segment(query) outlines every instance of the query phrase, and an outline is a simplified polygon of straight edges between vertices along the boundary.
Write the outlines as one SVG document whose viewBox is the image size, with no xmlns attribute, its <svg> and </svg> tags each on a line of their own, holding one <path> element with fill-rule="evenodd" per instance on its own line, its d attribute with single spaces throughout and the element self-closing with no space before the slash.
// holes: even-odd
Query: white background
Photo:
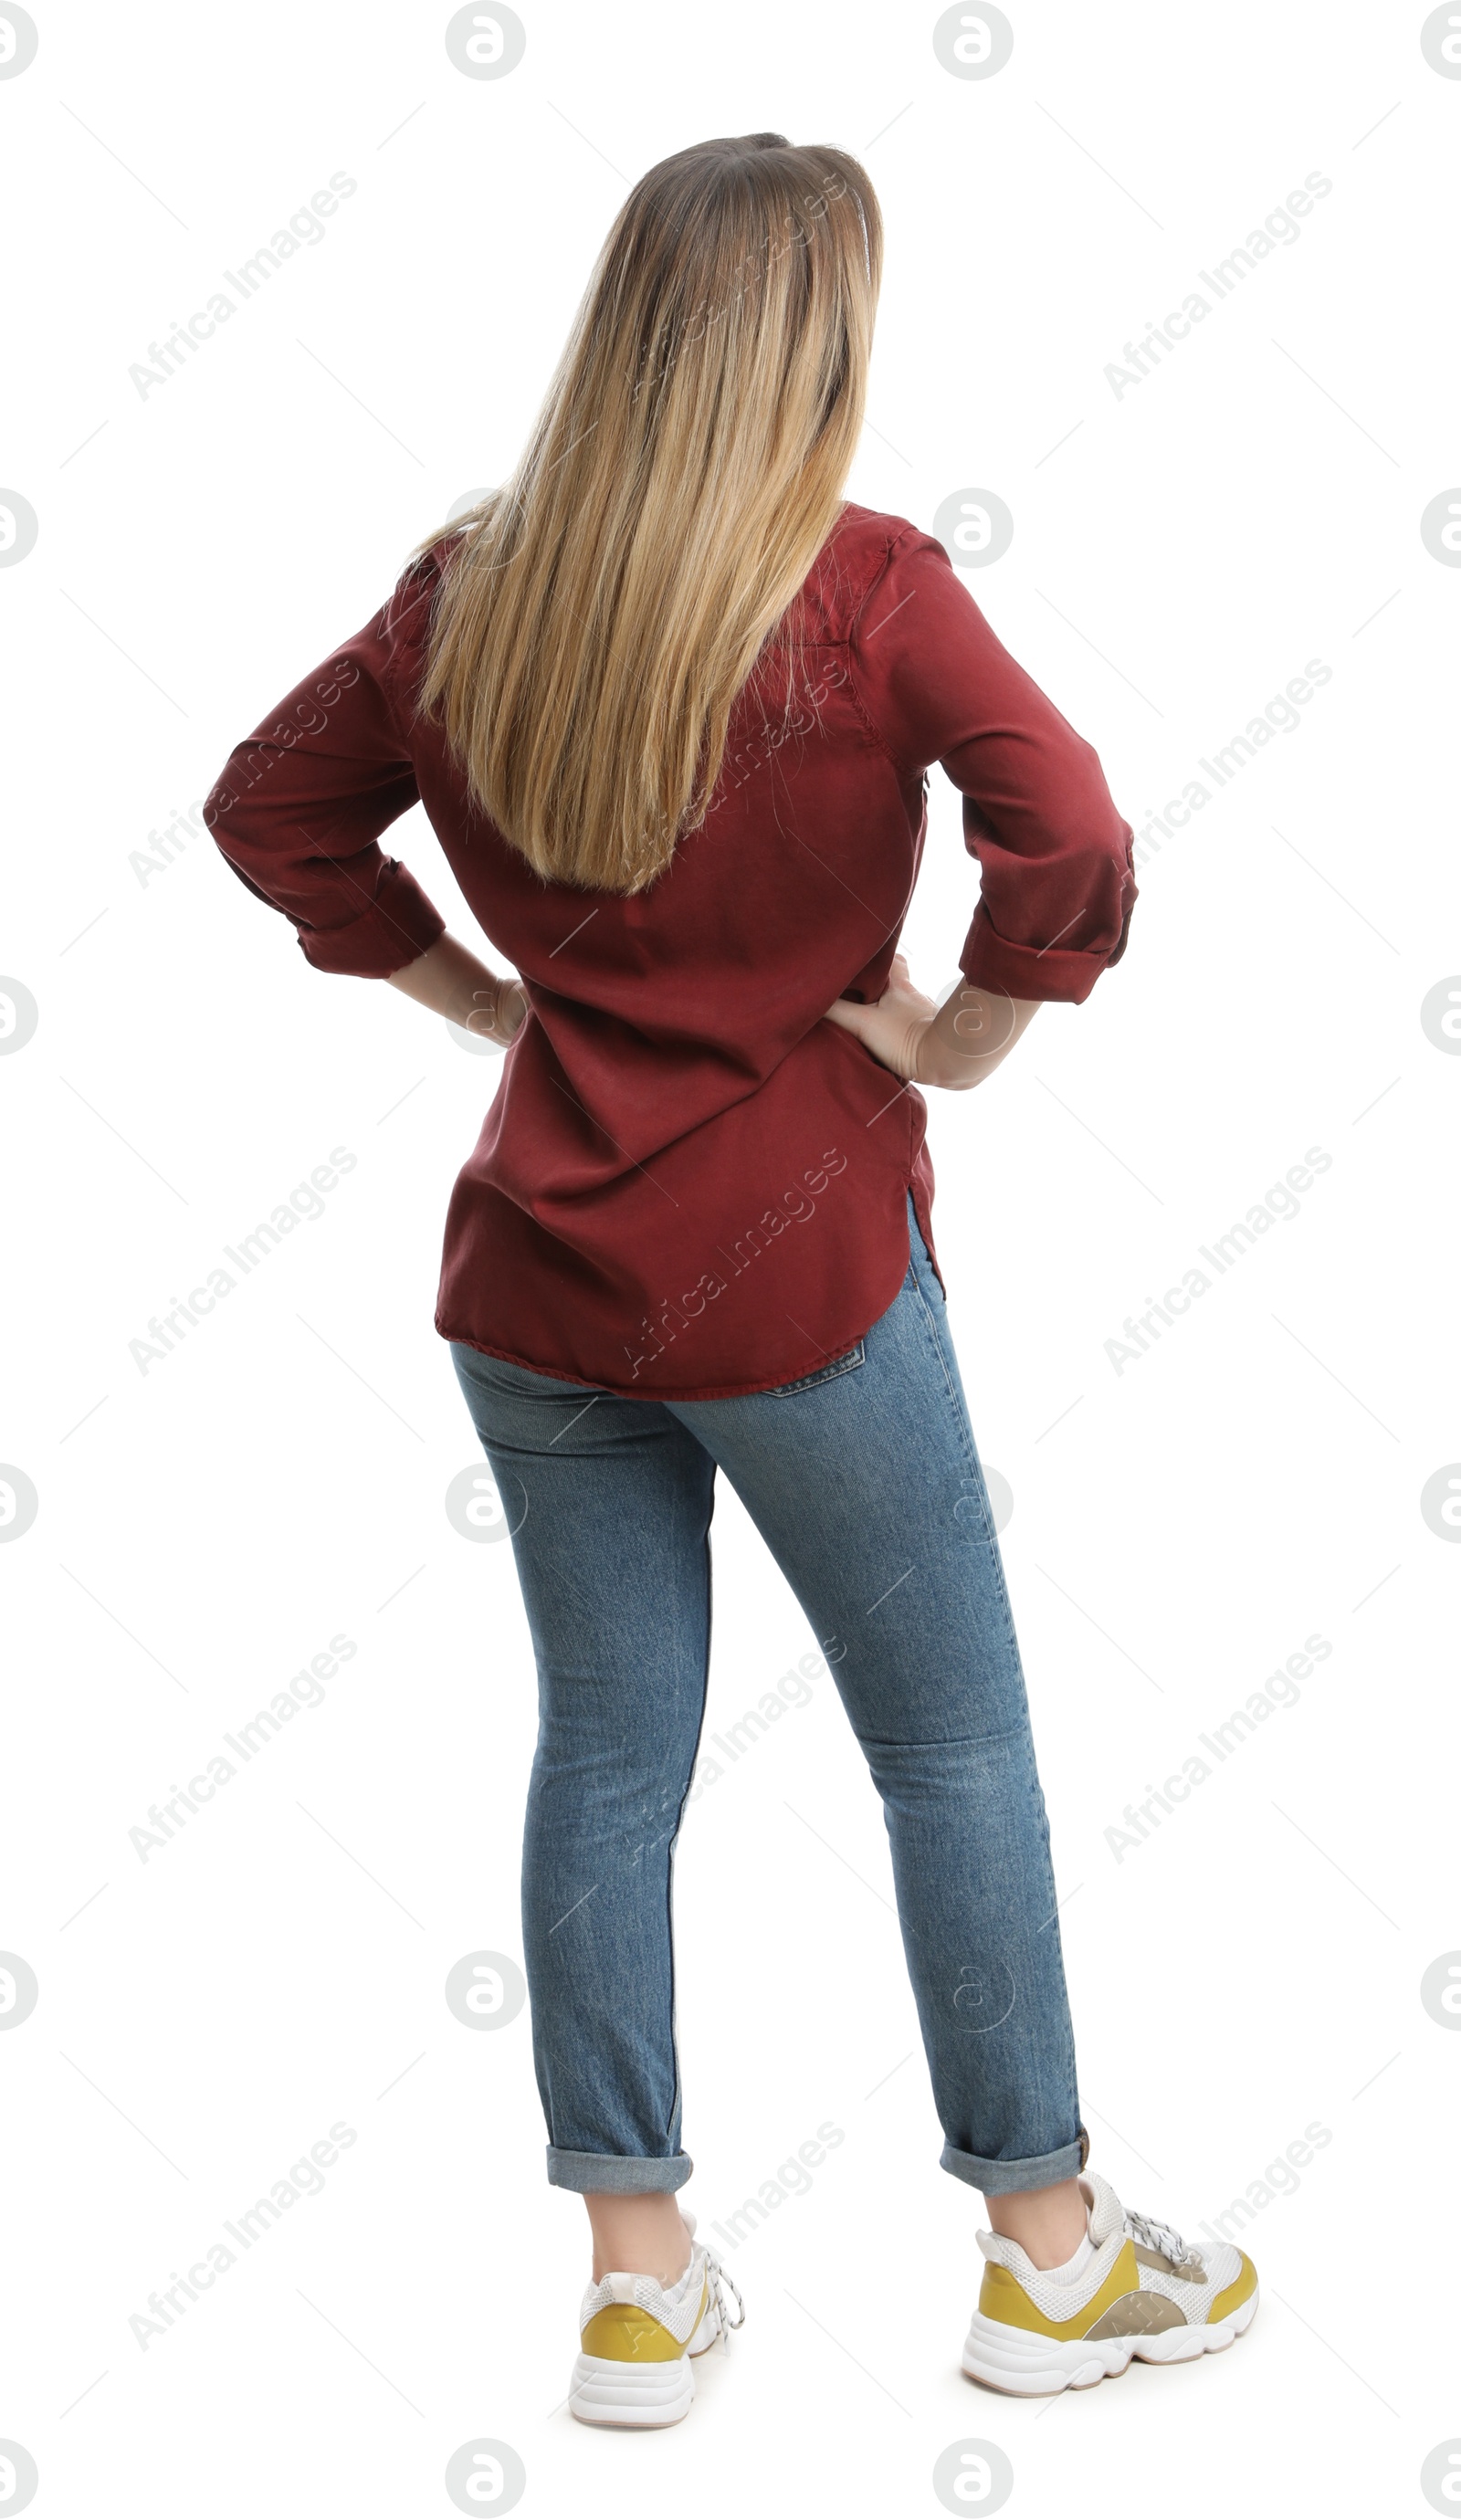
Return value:
<svg viewBox="0 0 1461 2520">
<path fill-rule="evenodd" d="M 8 2132 L 0 2431 L 34 2456 L 42 2511 L 445 2513 L 445 2461 L 479 2436 L 515 2448 L 532 2511 L 936 2511 L 934 2460 L 960 2439 L 1000 2446 L 1023 2512 L 1422 2511 L 1421 2459 L 1461 2430 L 1454 2341 L 1456 2038 L 1420 2003 L 1421 1972 L 1461 1941 L 1454 1869 L 1456 1549 L 1422 1519 L 1423 1483 L 1461 1453 L 1453 1338 L 1456 1060 L 1422 1031 L 1422 999 L 1461 967 L 1450 747 L 1461 575 L 1423 547 L 1421 511 L 1460 478 L 1453 316 L 1461 84 L 1430 68 L 1406 6 L 1020 7 L 1012 61 L 986 82 L 948 74 L 922 10 L 535 6 L 511 77 L 469 80 L 446 56 L 444 8 L 46 9 L 34 65 L 0 90 L 13 382 L 0 472 L 40 519 L 34 552 L 0 576 L 9 795 L 4 969 L 38 1003 L 35 1038 L 1 1063 L 11 1220 L 2 1457 L 35 1483 L 38 1518 L 0 1557 L 7 1612 L 3 1944 L 37 1973 L 36 2009 L 0 2044 Z M 642 169 L 698 137 L 771 127 L 864 154 L 890 236 L 858 499 L 923 523 L 959 488 L 994 489 L 1016 518 L 1009 554 L 967 581 L 1004 639 L 1099 750 L 1121 810 L 1139 827 L 1313 657 L 1333 679 L 1143 871 L 1128 955 L 1082 1009 L 1052 1009 L 986 1091 L 931 1102 L 936 1232 L 977 1435 L 1015 1498 L 1004 1541 L 1049 1804 L 1093 2166 L 1194 2237 L 1315 2122 L 1333 2138 L 1246 2229 L 1265 2306 L 1232 2355 L 1029 2406 L 961 2380 L 981 2200 L 945 2177 L 901 1960 L 881 1813 L 827 1679 L 693 1806 L 676 1866 L 690 2205 L 722 2219 L 830 2120 L 845 2139 L 728 2260 L 751 2315 L 679 2431 L 620 2439 L 577 2428 L 563 2408 L 588 2254 L 581 2207 L 546 2185 L 525 2016 L 482 2036 L 446 2009 L 445 1972 L 473 1950 L 520 1955 L 516 1873 L 534 1684 L 509 1551 L 460 1539 L 441 1501 L 476 1446 L 432 1312 L 445 1200 L 499 1071 L 389 989 L 317 973 L 202 837 L 144 884 L 131 863 L 272 704 L 385 599 L 412 544 L 515 460 L 606 225 Z M 730 1493 L 720 1491 L 710 1728 L 739 1717 L 813 1641 Z M 325 1695 L 145 1865 L 127 1833 L 338 1633 L 358 1644 Z M 145 1375 L 128 1344 L 339 1145 L 357 1167 L 256 1274 Z M 358 190 L 179 375 L 142 398 L 127 371 L 340 169 Z M 326 2180 L 143 2352 L 127 2322 L 341 2119 L 358 2136 Z M 1102 371 L 1316 170 L 1333 190 L 1155 374 L 1118 399 Z M 1119 1862 L 1106 1831 L 1313 1633 L 1333 1653 L 1193 1797 Z M 1315 1146 L 1331 1168 L 1162 1341 L 1118 1373 L 1105 1344 Z M 936 775 L 926 872 L 905 934 L 917 976 L 949 979 L 975 898 L 952 791 Z M 419 810 L 390 838 L 460 934 L 473 931 Z"/>
</svg>

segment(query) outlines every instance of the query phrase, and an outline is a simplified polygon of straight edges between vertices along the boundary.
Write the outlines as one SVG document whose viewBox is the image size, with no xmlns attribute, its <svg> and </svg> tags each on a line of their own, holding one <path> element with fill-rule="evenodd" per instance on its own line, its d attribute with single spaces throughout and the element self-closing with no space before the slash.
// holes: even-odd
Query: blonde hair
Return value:
<svg viewBox="0 0 1461 2520">
<path fill-rule="evenodd" d="M 512 478 L 469 513 L 437 592 L 420 697 L 424 713 L 440 721 L 475 803 L 545 879 L 633 895 L 663 872 L 680 834 L 703 824 L 721 767 L 731 707 L 765 650 L 797 646 L 794 602 L 844 506 L 843 488 L 859 436 L 882 263 L 882 226 L 876 199 L 861 166 L 841 151 L 761 134 L 707 141 L 661 161 L 634 186 L 602 250 L 530 439 Z"/>
</svg>

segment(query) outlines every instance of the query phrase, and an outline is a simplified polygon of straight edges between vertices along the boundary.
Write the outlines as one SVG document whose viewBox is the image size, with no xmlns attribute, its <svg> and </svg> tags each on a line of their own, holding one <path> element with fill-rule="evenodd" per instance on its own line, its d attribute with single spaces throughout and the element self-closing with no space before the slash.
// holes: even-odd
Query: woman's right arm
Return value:
<svg viewBox="0 0 1461 2520">
<path fill-rule="evenodd" d="M 939 1008 L 914 986 L 903 955 L 893 957 L 888 989 L 873 1005 L 841 998 L 827 1012 L 827 1018 L 852 1033 L 891 1073 L 921 1085 L 966 1091 L 991 1074 L 1028 1026 L 1043 1000 L 1014 998 L 961 979 Z"/>
<path fill-rule="evenodd" d="M 945 1086 L 976 1082 L 991 1072 L 1044 1002 L 1081 1003 L 1123 951 L 1135 892 L 1131 831 L 1113 803 L 1099 758 L 998 640 L 936 538 L 910 525 L 895 538 L 883 573 L 862 605 L 847 646 L 855 697 L 887 753 L 907 778 L 938 762 L 963 795 L 964 845 L 981 869 L 981 893 L 958 960 L 963 982 L 938 1010 L 917 992 L 897 963 L 876 1007 L 840 1000 L 829 1016 L 858 1034 L 887 1065 L 915 1081 Z"/>
</svg>

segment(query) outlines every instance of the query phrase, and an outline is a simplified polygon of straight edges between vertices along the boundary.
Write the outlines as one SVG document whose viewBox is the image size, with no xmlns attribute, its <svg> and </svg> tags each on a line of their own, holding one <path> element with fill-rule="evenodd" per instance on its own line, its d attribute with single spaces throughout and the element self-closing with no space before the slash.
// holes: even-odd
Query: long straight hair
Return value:
<svg viewBox="0 0 1461 2520">
<path fill-rule="evenodd" d="M 530 439 L 511 479 L 469 511 L 437 592 L 418 704 L 441 724 L 474 801 L 543 878 L 581 887 L 637 894 L 667 867 L 679 835 L 702 825 L 722 765 L 730 709 L 764 651 L 796 647 L 795 599 L 845 505 L 843 491 L 861 428 L 882 261 L 881 213 L 863 168 L 842 151 L 757 134 L 708 141 L 663 159 L 636 183 L 605 243 Z"/>
</svg>

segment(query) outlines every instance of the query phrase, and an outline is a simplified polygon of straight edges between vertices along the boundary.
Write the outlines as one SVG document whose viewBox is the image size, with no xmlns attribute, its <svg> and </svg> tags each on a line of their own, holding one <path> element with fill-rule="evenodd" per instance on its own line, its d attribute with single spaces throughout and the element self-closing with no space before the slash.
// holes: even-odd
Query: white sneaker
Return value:
<svg viewBox="0 0 1461 2520">
<path fill-rule="evenodd" d="M 965 2374 L 986 2386 L 1015 2395 L 1048 2395 L 1092 2385 L 1125 2370 L 1133 2357 L 1152 2362 L 1181 2362 L 1226 2349 L 1249 2327 L 1257 2308 L 1257 2273 L 1246 2254 L 1225 2242 L 1190 2249 L 1168 2226 L 1124 2209 L 1107 2181 L 1094 2174 L 1077 2182 L 1086 2203 L 1090 2255 L 1073 2279 L 1063 2283 L 1035 2268 L 1018 2243 L 988 2231 L 978 2232 L 979 2245 L 987 2263 L 961 2362 Z"/>
<path fill-rule="evenodd" d="M 682 2209 L 682 2217 L 692 2237 L 691 2260 L 683 2275 L 667 2288 L 649 2275 L 610 2272 L 586 2290 L 580 2312 L 580 2344 L 569 2399 L 570 2411 L 581 2422 L 610 2426 L 658 2429 L 680 2421 L 688 2411 L 695 2393 L 691 2362 L 744 2321 L 744 2305 L 736 2285 L 708 2247 L 694 2239 L 696 2218 Z M 741 2315 L 729 2320 L 721 2286 L 728 2283 Z"/>
</svg>

